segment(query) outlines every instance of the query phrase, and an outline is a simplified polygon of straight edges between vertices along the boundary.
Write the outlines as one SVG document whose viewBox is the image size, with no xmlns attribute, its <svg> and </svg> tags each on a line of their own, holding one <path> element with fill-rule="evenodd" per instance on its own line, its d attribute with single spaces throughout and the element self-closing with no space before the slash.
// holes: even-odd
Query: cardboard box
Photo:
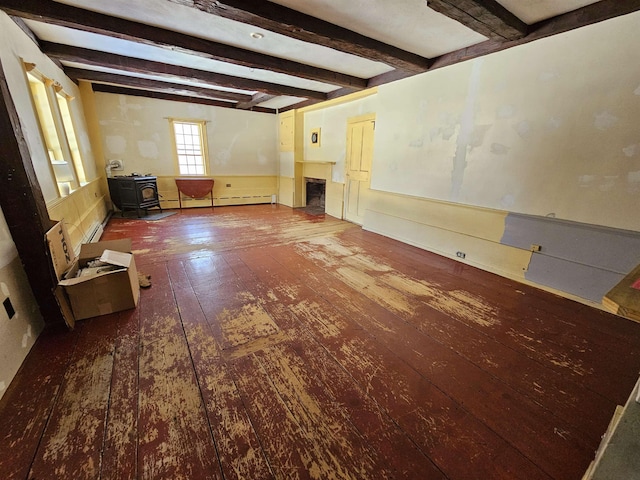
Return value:
<svg viewBox="0 0 640 480">
<path fill-rule="evenodd" d="M 77 258 L 72 247 L 65 226 L 60 221 L 45 235 L 50 250 L 54 269 L 58 280 L 58 285 L 55 294 L 68 327 L 73 328 L 75 321 L 137 307 L 139 296 L 139 285 L 134 256 L 131 252 L 131 239 L 125 239 L 83 244 Z M 88 262 L 99 258 L 118 269 L 103 268 L 89 275 L 75 277 L 79 270 L 86 267 Z"/>
</svg>

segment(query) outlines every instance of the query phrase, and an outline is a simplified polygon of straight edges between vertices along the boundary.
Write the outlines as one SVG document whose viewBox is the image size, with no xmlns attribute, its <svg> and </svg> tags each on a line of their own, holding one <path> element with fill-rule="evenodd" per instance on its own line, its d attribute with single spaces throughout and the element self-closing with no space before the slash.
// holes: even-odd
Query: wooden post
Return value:
<svg viewBox="0 0 640 480">
<path fill-rule="evenodd" d="M 2 64 L 0 61 L 0 157 L 0 205 L 38 305 L 46 324 L 56 324 L 64 321 L 54 296 L 53 291 L 57 282 L 52 272 L 48 249 L 43 237 L 51 225 L 45 201 L 33 167 L 28 147 L 22 130 L 17 111 L 9 90 Z"/>
</svg>

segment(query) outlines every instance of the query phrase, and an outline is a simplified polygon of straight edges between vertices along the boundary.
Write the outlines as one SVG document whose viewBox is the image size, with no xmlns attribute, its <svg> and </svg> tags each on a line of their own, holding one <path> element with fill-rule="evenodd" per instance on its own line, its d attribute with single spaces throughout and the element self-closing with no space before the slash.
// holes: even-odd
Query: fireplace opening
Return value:
<svg viewBox="0 0 640 480">
<path fill-rule="evenodd" d="M 318 213 L 325 213 L 325 197 L 326 181 L 325 179 L 309 178 L 305 177 L 306 189 L 306 210 L 312 210 Z"/>
</svg>

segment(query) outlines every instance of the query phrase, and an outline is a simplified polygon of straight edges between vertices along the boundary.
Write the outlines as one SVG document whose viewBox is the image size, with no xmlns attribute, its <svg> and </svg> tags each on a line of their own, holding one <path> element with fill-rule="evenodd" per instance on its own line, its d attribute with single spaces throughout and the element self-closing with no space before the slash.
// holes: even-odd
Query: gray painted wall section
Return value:
<svg viewBox="0 0 640 480">
<path fill-rule="evenodd" d="M 527 280 L 578 296 L 585 299 L 598 303 L 602 301 L 603 296 L 625 277 L 624 275 L 609 271 L 595 268 L 594 267 L 534 253 L 525 276 Z"/>
<path fill-rule="evenodd" d="M 603 296 L 629 272 L 640 263 L 640 233 L 543 217 L 537 217 L 518 214 L 509 214 L 506 219 L 504 233 L 500 243 L 507 245 L 528 250 L 532 244 L 542 245 L 541 251 L 533 254 L 528 270 L 524 275 L 527 280 L 582 297 L 595 302 L 600 302 Z"/>
</svg>

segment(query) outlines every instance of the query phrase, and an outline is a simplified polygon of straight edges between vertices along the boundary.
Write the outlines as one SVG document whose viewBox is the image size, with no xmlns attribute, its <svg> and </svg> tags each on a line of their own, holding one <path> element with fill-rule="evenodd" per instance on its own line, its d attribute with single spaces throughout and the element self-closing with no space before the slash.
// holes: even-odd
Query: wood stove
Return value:
<svg viewBox="0 0 640 480">
<path fill-rule="evenodd" d="M 129 176 L 119 176 L 108 178 L 109 191 L 113 204 L 124 213 L 127 210 L 135 210 L 139 218 L 142 209 L 146 214 L 148 208 L 158 207 L 162 211 L 159 200 L 157 185 L 157 178 L 154 176 L 145 176 L 133 174 Z"/>
</svg>

